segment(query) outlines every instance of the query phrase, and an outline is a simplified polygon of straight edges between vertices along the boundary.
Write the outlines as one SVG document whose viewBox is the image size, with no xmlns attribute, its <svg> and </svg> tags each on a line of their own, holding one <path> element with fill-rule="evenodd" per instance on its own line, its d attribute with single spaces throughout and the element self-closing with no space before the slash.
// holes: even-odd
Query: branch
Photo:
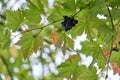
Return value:
<svg viewBox="0 0 120 80">
<path fill-rule="evenodd" d="M 11 39 L 13 39 L 19 35 L 22 34 L 33 31 L 34 30 L 40 30 L 37 35 L 36 34 L 36 38 L 38 34 L 39 36 L 39 34 L 41 31 L 42 30 L 46 27 L 53 24 L 62 20 L 64 19 L 59 19 L 57 20 L 56 20 L 46 25 L 39 28 L 35 28 L 28 30 L 23 31 L 19 34 L 15 35 L 14 38 Z"/>
<path fill-rule="evenodd" d="M 11 80 L 13 80 L 13 79 L 10 68 L 9 67 L 9 66 L 6 61 L 2 55 L 0 55 L 0 57 L 7 69 L 7 71 L 9 75 L 11 78 Z"/>
<path fill-rule="evenodd" d="M 0 13 L 0 17 L 4 19 L 6 19 L 6 17 L 1 14 Z"/>
<path fill-rule="evenodd" d="M 107 80 L 108 76 L 108 74 L 109 64 L 112 52 L 113 48 L 112 50 L 113 43 L 114 35 L 112 35 L 112 39 L 110 40 L 112 40 L 111 47 L 108 59 L 106 65 L 107 63 L 107 68 L 106 73 L 105 80 Z M 115 30 L 114 27 L 113 19 L 111 13 L 110 8 L 109 10 L 109 5 L 107 4 L 108 0 L 105 0 L 107 9 L 110 19 L 110 20 L 112 27 L 113 32 Z"/>
<path fill-rule="evenodd" d="M 106 73 L 105 80 L 107 80 L 108 76 L 108 74 L 109 64 L 112 52 L 113 48 L 112 49 L 113 43 L 114 36 L 112 36 L 112 37 L 111 41 L 112 39 L 111 47 L 108 59 L 107 60 L 107 64 L 106 62 L 107 68 Z"/>
</svg>

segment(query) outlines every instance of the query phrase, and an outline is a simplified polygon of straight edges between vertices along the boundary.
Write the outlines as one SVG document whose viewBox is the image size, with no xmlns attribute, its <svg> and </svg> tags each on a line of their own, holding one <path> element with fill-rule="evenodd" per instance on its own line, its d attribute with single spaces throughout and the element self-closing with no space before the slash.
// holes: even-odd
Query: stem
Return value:
<svg viewBox="0 0 120 80">
<path fill-rule="evenodd" d="M 107 67 L 105 80 L 109 77 L 108 76 L 109 64 L 112 52 L 112 48 L 114 36 L 112 36 L 112 40 L 111 47 L 108 59 L 107 60 L 107 64 L 106 62 Z"/>
<path fill-rule="evenodd" d="M 106 73 L 105 80 L 107 80 L 108 76 L 108 72 L 110 59 L 111 58 L 112 50 L 113 43 L 114 35 L 112 35 L 112 39 L 110 40 L 112 40 L 111 47 L 108 59 L 106 65 L 107 63 L 107 68 Z M 111 24 L 112 26 L 112 30 L 114 31 L 115 30 L 114 27 L 113 19 L 111 13 L 110 8 L 109 10 L 109 5 L 106 3 L 107 10 L 109 15 Z M 105 2 L 108 2 L 108 0 L 105 0 Z"/>
<path fill-rule="evenodd" d="M 11 78 L 11 80 L 13 80 L 13 79 L 10 68 L 9 67 L 9 66 L 6 61 L 2 55 L 0 55 L 0 57 L 7 69 L 7 71 L 9 75 Z"/>
</svg>

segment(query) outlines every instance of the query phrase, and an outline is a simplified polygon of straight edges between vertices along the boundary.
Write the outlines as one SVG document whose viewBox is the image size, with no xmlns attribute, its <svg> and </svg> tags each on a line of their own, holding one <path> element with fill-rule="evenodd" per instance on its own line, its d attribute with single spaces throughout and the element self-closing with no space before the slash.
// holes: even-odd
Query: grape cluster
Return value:
<svg viewBox="0 0 120 80">
<path fill-rule="evenodd" d="M 67 31 L 71 29 L 73 28 L 71 27 L 73 27 L 79 22 L 72 17 L 64 16 L 62 17 L 64 17 L 64 21 L 61 23 L 65 31 Z"/>
</svg>

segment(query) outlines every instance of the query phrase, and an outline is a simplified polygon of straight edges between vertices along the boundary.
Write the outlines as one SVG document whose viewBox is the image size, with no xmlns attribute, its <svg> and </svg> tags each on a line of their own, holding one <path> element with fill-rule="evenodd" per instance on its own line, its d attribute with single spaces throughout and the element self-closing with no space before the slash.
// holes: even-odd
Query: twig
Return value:
<svg viewBox="0 0 120 80">
<path fill-rule="evenodd" d="M 112 40 L 111 47 L 108 59 L 106 65 L 107 63 L 107 68 L 106 73 L 105 80 L 108 78 L 108 74 L 109 64 L 112 52 L 112 48 L 113 44 L 114 35 L 112 35 L 112 39 L 110 40 Z M 115 30 L 114 27 L 113 19 L 111 13 L 110 8 L 109 10 L 109 5 L 106 3 L 107 10 L 109 14 L 110 20 L 112 27 L 113 32 Z M 104 1 L 107 2 L 107 0 Z"/>
<path fill-rule="evenodd" d="M 11 78 L 11 80 L 13 80 L 12 74 L 10 69 L 6 61 L 2 55 L 0 55 L 0 57 L 2 60 L 7 69 L 7 71 L 9 75 Z"/>
<path fill-rule="evenodd" d="M 111 47 L 108 59 L 107 60 L 107 64 L 106 62 L 107 68 L 106 73 L 105 80 L 109 77 L 108 76 L 109 64 L 112 52 L 113 47 L 112 49 L 113 43 L 114 36 L 112 36 L 112 40 Z"/>
<path fill-rule="evenodd" d="M 28 30 L 23 31 L 19 34 L 15 35 L 12 39 L 13 39 L 18 36 L 18 35 L 23 34 L 27 32 L 30 32 L 34 30 L 40 30 L 38 34 L 37 34 L 38 36 L 42 29 L 43 29 L 48 26 L 60 21 L 64 19 L 59 19 L 57 20 L 56 20 L 46 25 L 39 28 L 35 28 Z M 37 36 L 36 35 L 36 37 L 37 37 Z"/>
</svg>

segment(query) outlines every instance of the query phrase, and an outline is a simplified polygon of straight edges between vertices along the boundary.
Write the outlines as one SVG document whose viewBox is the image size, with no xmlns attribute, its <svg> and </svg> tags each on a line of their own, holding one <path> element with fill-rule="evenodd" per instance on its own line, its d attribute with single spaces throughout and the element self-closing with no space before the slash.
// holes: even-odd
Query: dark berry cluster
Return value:
<svg viewBox="0 0 120 80">
<path fill-rule="evenodd" d="M 64 21 L 61 23 L 64 28 L 65 31 L 67 31 L 71 29 L 73 28 L 71 27 L 73 27 L 79 22 L 72 17 L 64 16 L 62 17 L 64 17 Z"/>
</svg>

